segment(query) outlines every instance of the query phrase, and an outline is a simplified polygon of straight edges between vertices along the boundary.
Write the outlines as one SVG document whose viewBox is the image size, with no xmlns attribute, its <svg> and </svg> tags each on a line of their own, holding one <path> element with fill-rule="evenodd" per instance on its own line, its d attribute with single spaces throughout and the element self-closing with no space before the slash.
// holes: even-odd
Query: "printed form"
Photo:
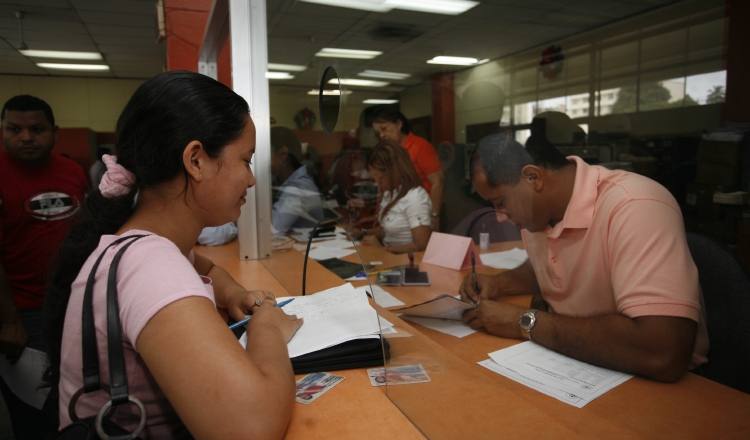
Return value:
<svg viewBox="0 0 750 440">
<path fill-rule="evenodd" d="M 530 341 L 488 354 L 492 358 L 478 363 L 482 366 L 553 397 L 579 408 L 633 377 L 634 376 L 595 366 L 570 358 Z"/>
</svg>

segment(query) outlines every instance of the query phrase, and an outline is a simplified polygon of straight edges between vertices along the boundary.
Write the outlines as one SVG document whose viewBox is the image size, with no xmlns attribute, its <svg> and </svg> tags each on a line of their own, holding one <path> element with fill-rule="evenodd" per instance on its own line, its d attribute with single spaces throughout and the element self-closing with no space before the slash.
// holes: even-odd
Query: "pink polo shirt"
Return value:
<svg viewBox="0 0 750 440">
<path fill-rule="evenodd" d="M 573 194 L 562 221 L 553 227 L 537 234 L 522 230 L 522 236 L 544 298 L 552 312 L 574 316 L 589 316 L 611 313 L 620 313 L 631 318 L 642 316 L 672 316 L 692 319 L 699 324 L 690 369 L 705 362 L 709 344 L 697 269 L 688 248 L 681 211 L 673 196 L 662 186 L 652 180 L 634 173 L 588 165 L 575 155 L 568 159 L 577 166 Z"/>
<path fill-rule="evenodd" d="M 139 437 L 144 439 L 189 438 L 189 434 L 137 351 L 136 342 L 140 333 L 154 315 L 171 303 L 190 296 L 204 297 L 215 303 L 213 289 L 208 278 L 199 276 L 192 265 L 193 253 L 186 259 L 175 244 L 165 238 L 145 231 L 131 230 L 122 235 L 152 234 L 135 242 L 123 255 L 118 267 L 118 297 L 129 393 L 139 398 L 146 406 L 148 415 L 146 427 Z M 68 406 L 73 394 L 82 387 L 82 352 L 81 343 L 83 295 L 87 279 L 96 259 L 107 246 L 120 237 L 112 235 L 101 236 L 99 245 L 85 263 L 72 285 L 71 294 L 67 309 L 63 334 L 59 408 L 60 426 L 64 427 L 71 423 L 68 413 Z M 122 243 L 108 250 L 97 270 L 93 295 L 93 306 L 102 382 L 109 383 L 106 330 L 106 282 L 113 257 L 122 246 Z M 109 397 L 103 390 L 81 396 L 76 407 L 78 417 L 85 417 L 96 414 Z M 139 422 L 140 412 L 134 404 L 120 406 L 111 419 L 132 432 Z M 191 361 L 188 359 L 175 359 L 175 365 Z"/>
</svg>

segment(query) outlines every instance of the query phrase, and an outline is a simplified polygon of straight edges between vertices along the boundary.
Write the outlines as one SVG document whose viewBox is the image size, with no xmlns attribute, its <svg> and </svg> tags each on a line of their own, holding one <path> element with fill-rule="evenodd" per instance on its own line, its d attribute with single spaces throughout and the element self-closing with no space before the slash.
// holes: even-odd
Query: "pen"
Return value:
<svg viewBox="0 0 750 440">
<path fill-rule="evenodd" d="M 242 320 L 235 323 L 229 326 L 229 330 L 233 330 L 248 323 L 252 316 L 248 316 Z M 293 298 L 286 300 L 276 304 L 275 307 L 282 307 L 287 304 L 294 300 L 296 298 Z"/>
<path fill-rule="evenodd" d="M 472 275 L 472 286 L 475 294 L 479 294 L 478 289 L 476 278 L 475 263 L 475 256 L 474 251 L 471 251 L 471 255 Z M 475 306 L 477 306 L 479 301 L 475 301 Z"/>
</svg>

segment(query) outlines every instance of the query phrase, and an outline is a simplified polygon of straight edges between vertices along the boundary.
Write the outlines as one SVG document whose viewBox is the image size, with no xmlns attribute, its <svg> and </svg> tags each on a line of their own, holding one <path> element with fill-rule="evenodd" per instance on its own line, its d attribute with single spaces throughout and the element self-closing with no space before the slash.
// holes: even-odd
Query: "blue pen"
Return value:
<svg viewBox="0 0 750 440">
<path fill-rule="evenodd" d="M 242 320 L 235 323 L 229 326 L 229 330 L 233 330 L 248 323 L 252 316 L 248 316 Z M 293 301 L 296 298 L 293 298 L 286 300 L 276 304 L 275 307 L 282 307 L 287 304 Z"/>
</svg>

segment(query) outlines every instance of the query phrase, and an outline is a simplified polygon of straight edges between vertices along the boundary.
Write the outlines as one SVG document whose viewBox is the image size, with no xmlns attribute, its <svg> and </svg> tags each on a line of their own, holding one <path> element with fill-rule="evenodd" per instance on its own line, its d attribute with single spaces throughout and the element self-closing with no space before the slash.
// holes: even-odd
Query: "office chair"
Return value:
<svg viewBox="0 0 750 440">
<path fill-rule="evenodd" d="M 479 234 L 484 231 L 490 233 L 490 243 L 521 240 L 520 230 L 510 222 L 506 221 L 501 223 L 497 222 L 496 215 L 494 209 L 490 207 L 485 207 L 477 210 L 468 215 L 459 222 L 454 228 L 451 233 L 454 235 L 458 235 L 472 238 L 477 245 L 479 242 Z"/>
<path fill-rule="evenodd" d="M 710 345 L 708 356 L 708 363 L 702 366 L 703 374 L 707 378 L 744 392 L 750 394 L 750 278 L 746 270 L 728 249 L 718 242 L 701 235 L 687 232 L 687 243 L 699 273 L 699 280 L 705 304 Z"/>
</svg>

